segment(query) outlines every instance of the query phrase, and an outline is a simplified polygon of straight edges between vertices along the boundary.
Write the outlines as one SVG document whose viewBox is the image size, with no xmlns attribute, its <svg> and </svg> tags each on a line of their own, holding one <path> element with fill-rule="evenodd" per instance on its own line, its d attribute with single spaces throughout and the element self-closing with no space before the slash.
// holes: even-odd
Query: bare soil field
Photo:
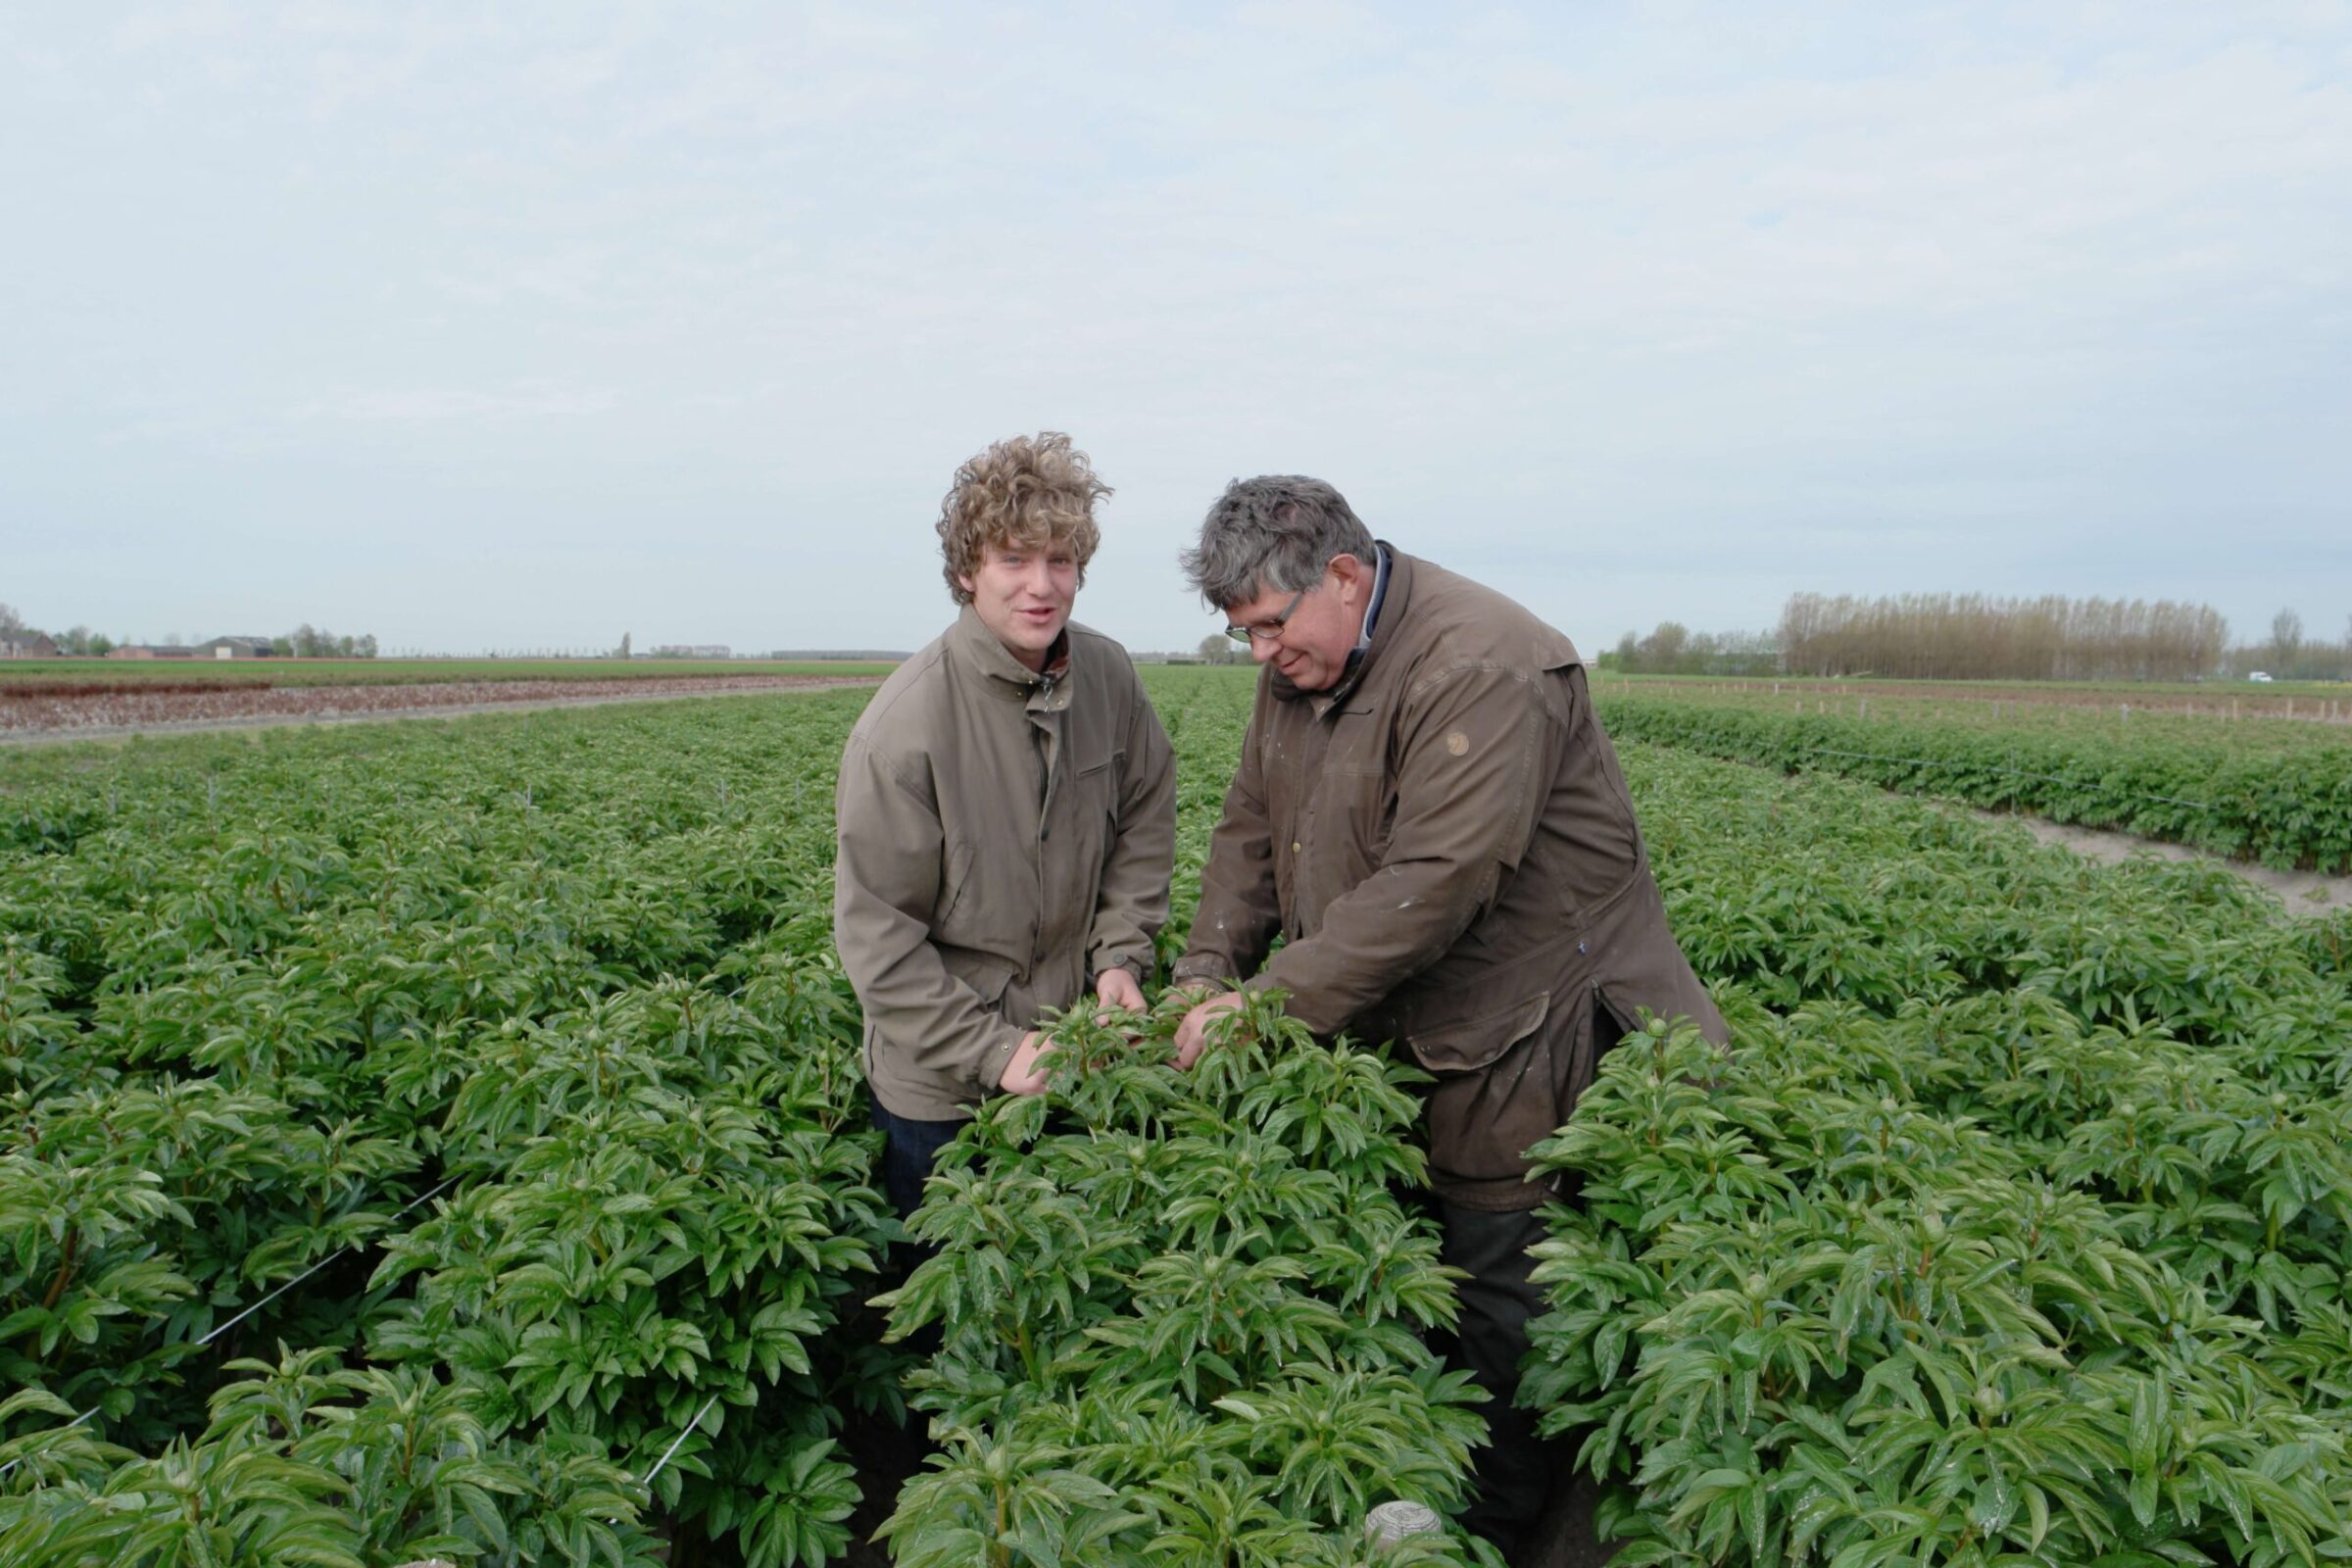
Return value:
<svg viewBox="0 0 2352 1568">
<path fill-rule="evenodd" d="M 269 724 L 452 714 L 524 707 L 561 706 L 875 685 L 880 676 L 765 675 L 710 678 L 461 682 L 373 686 L 236 687 L 179 687 L 164 690 L 116 690 L 82 694 L 16 693 L 0 705 L 0 743 L 116 736 Z"/>
<path fill-rule="evenodd" d="M 71 695 L 125 689 L 420 685 L 472 682 L 662 680 L 792 675 L 832 676 L 887 674 L 897 657 L 878 655 L 869 659 L 619 660 L 599 658 L 344 659 L 281 658 L 225 660 L 178 659 L 147 662 L 105 659 L 0 660 L 0 702 L 29 691 Z"/>
</svg>

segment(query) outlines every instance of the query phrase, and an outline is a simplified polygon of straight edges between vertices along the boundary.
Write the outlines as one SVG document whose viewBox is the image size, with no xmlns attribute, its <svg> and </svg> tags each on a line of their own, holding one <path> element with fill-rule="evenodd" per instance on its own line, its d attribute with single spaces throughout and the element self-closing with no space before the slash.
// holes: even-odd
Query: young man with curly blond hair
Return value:
<svg viewBox="0 0 2352 1568">
<path fill-rule="evenodd" d="M 889 676 L 856 726 L 843 755 L 837 791 L 836 944 L 863 1009 L 863 1062 L 885 1140 L 884 1186 L 902 1217 L 913 1211 L 936 1154 L 987 1095 L 1043 1090 L 1039 1013 L 1090 997 L 1137 1008 L 1168 904 L 1175 819 L 1172 750 L 1123 648 L 1068 617 L 1100 537 L 1094 508 L 1109 491 L 1065 435 L 1050 432 L 999 441 L 958 469 L 937 524 L 956 622 Z"/>
</svg>

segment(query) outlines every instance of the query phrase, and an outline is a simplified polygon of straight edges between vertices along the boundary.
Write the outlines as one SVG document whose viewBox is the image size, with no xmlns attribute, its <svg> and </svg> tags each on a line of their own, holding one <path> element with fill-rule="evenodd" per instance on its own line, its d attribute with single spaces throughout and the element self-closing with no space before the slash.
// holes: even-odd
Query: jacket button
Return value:
<svg viewBox="0 0 2352 1568">
<path fill-rule="evenodd" d="M 1294 841 L 1291 847 L 1292 852 L 1294 855 L 1301 853 L 1302 847 L 1299 842 Z"/>
</svg>

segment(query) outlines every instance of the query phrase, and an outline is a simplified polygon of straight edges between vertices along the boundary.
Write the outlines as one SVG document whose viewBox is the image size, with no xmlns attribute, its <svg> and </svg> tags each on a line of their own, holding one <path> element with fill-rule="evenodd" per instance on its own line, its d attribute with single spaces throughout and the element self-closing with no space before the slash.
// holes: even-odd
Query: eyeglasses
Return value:
<svg viewBox="0 0 2352 1568">
<path fill-rule="evenodd" d="M 1280 612 L 1269 619 L 1247 625 L 1227 624 L 1225 634 L 1236 642 L 1247 644 L 1257 641 L 1270 642 L 1278 638 L 1305 596 L 1317 584 L 1298 590 Z"/>
</svg>

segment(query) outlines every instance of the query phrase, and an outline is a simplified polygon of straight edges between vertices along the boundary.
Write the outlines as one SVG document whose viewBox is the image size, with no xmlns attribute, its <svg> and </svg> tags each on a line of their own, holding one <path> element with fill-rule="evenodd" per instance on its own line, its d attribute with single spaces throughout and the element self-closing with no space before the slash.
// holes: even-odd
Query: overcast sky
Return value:
<svg viewBox="0 0 2352 1568">
<path fill-rule="evenodd" d="M 1593 651 L 1667 617 L 1706 630 L 1769 626 L 1790 591 L 2058 593 L 2206 600 L 2250 641 L 2288 604 L 2330 639 L 2352 613 L 2352 11 L 2344 5 L 1363 6 L 191 5 L 136 10 L 78 2 L 0 11 L 0 596 L 35 623 L 149 639 L 324 625 L 432 651 L 721 641 L 746 649 L 919 646 L 950 617 L 930 525 L 956 464 L 1008 432 L 1067 429 L 1116 490 L 1078 616 L 1140 648 L 1189 647 L 1216 623 L 1182 587 L 1173 558 L 1230 476 L 1290 470 L 1334 481 L 1381 537 L 1505 588 Z"/>
</svg>

